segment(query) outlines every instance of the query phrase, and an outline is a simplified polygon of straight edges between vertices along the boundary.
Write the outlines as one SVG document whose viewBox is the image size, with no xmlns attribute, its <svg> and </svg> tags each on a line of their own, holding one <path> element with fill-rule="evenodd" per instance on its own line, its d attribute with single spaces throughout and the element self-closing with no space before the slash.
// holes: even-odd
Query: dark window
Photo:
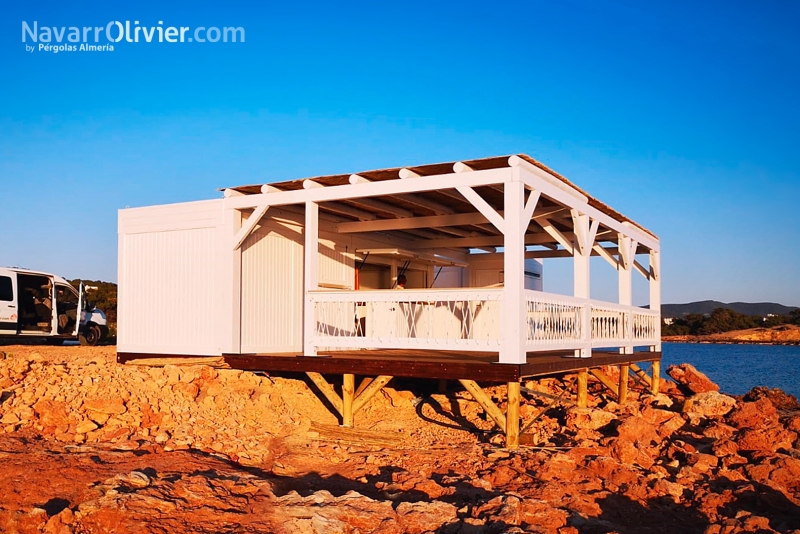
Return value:
<svg viewBox="0 0 800 534">
<path fill-rule="evenodd" d="M 13 301 L 14 299 L 12 284 L 11 278 L 6 276 L 0 276 L 0 301 Z"/>
</svg>

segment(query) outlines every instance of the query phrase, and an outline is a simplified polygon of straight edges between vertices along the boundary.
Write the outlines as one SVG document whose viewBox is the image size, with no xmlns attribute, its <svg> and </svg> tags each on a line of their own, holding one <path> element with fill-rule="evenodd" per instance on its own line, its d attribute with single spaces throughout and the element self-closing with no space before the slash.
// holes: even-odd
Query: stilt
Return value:
<svg viewBox="0 0 800 534">
<path fill-rule="evenodd" d="M 470 394 L 476 402 L 478 402 L 501 430 L 506 430 L 506 418 L 500 409 L 489 397 L 475 381 L 462 379 L 459 381 Z"/>
<path fill-rule="evenodd" d="M 321 374 L 316 372 L 306 372 L 307 375 L 341 416 L 343 413 L 343 404 L 342 400 L 331 385 L 327 382 Z"/>
<path fill-rule="evenodd" d="M 370 401 L 373 396 L 392 380 L 393 376 L 386 376 L 382 375 L 370 381 L 368 385 L 358 394 L 356 396 L 353 402 L 353 413 L 357 413 L 362 408 Z"/>
<path fill-rule="evenodd" d="M 374 378 L 368 377 L 364 377 L 355 392 L 355 398 L 358 398 L 365 389 L 372 383 L 373 379 Z"/>
<path fill-rule="evenodd" d="M 519 417 L 520 397 L 520 381 L 507 382 L 507 401 L 506 424 L 505 433 L 506 431 L 506 447 L 509 449 L 516 449 L 519 445 L 520 423 Z"/>
<path fill-rule="evenodd" d="M 587 389 L 588 385 L 588 368 L 584 368 L 579 370 L 578 369 L 577 382 L 578 389 L 577 394 L 577 404 L 579 408 L 586 408 L 588 403 L 588 393 Z"/>
<path fill-rule="evenodd" d="M 447 393 L 447 381 L 445 380 L 438 380 L 438 393 L 443 394 Z"/>
<path fill-rule="evenodd" d="M 355 384 L 355 376 L 352 374 L 344 374 L 343 380 L 342 395 L 343 408 L 342 411 L 342 426 L 347 427 L 353 427 L 353 407 Z"/>
<path fill-rule="evenodd" d="M 624 405 L 627 402 L 628 386 L 630 367 L 627 365 L 619 365 L 619 376 L 618 401 L 620 405 Z"/>
<path fill-rule="evenodd" d="M 651 393 L 656 396 L 659 392 L 660 386 L 660 360 L 653 360 L 651 367 Z"/>
<path fill-rule="evenodd" d="M 594 376 L 607 388 L 616 396 L 618 397 L 619 393 L 617 384 L 614 383 L 602 370 L 598 369 L 590 369 L 589 372 Z"/>
</svg>

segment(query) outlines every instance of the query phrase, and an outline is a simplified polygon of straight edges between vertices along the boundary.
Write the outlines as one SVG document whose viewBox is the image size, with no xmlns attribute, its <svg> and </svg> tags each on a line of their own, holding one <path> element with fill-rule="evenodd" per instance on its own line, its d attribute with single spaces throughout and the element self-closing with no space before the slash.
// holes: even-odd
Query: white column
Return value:
<svg viewBox="0 0 800 534">
<path fill-rule="evenodd" d="M 574 297 L 586 300 L 583 315 L 583 335 L 584 343 L 582 347 L 575 350 L 575 357 L 586 358 L 591 357 L 591 306 L 589 301 L 590 297 L 590 269 L 591 245 L 586 237 L 589 233 L 590 225 L 588 216 L 583 214 L 573 215 L 575 236 L 573 247 L 574 271 Z"/>
<path fill-rule="evenodd" d="M 651 310 L 655 310 L 659 313 L 656 330 L 657 328 L 656 336 L 658 340 L 657 344 L 651 347 L 651 351 L 661 351 L 661 317 L 660 313 L 661 307 L 660 268 L 660 251 L 651 250 L 650 254 L 649 299 L 649 305 Z"/>
<path fill-rule="evenodd" d="M 519 177 L 519 169 L 514 168 L 510 181 L 504 183 L 504 279 L 503 304 L 501 314 L 501 329 L 503 342 L 500 352 L 500 363 L 526 363 L 526 301 L 524 291 L 524 257 L 525 253 L 524 232 L 527 225 L 522 220 L 524 196 L 524 186 Z"/>
<path fill-rule="evenodd" d="M 233 248 L 232 244 L 242 225 L 242 215 L 239 209 L 225 209 L 223 215 L 224 219 L 222 229 L 224 238 L 220 239 L 221 247 L 218 258 L 218 267 L 220 286 L 220 304 L 221 316 L 228 319 L 222 321 L 222 332 L 220 342 L 220 349 L 221 353 L 237 354 L 241 352 L 241 265 L 242 253 L 240 247 Z"/>
<path fill-rule="evenodd" d="M 307 201 L 305 205 L 304 250 L 304 285 L 303 336 L 303 353 L 308 356 L 316 355 L 316 347 L 313 342 L 316 336 L 316 315 L 310 292 L 318 288 L 318 273 L 319 257 L 318 246 L 319 230 L 318 203 Z"/>
<path fill-rule="evenodd" d="M 631 245 L 631 239 L 619 233 L 618 238 L 619 261 L 618 262 L 618 285 L 619 305 L 632 306 L 632 283 L 633 259 L 630 255 Z M 621 354 L 633 354 L 632 325 L 632 315 L 629 311 L 626 315 L 627 318 L 626 337 L 627 344 L 619 349 Z"/>
</svg>

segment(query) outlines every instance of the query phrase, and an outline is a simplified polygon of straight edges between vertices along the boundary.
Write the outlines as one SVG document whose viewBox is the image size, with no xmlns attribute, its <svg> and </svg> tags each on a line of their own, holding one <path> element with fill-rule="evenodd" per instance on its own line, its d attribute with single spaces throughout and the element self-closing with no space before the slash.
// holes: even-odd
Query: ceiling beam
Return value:
<svg viewBox="0 0 800 534">
<path fill-rule="evenodd" d="M 435 228 L 451 226 L 472 225 L 477 224 L 488 223 L 486 217 L 479 213 L 468 213 L 464 214 L 456 214 L 429 216 L 376 220 L 368 222 L 350 222 L 342 223 L 337 226 L 338 233 L 353 233 L 379 231 L 399 230 L 415 228 Z"/>
<path fill-rule="evenodd" d="M 353 200 L 345 199 L 350 203 L 360 207 L 376 210 L 395 215 L 396 217 L 405 218 L 414 216 L 413 212 L 397 206 L 373 199 L 365 198 L 359 199 L 351 199 Z"/>
<path fill-rule="evenodd" d="M 423 241 L 414 245 L 419 248 L 440 248 L 438 247 L 451 248 L 453 247 L 460 248 L 500 247 L 504 246 L 504 238 L 501 234 L 497 236 L 484 236 L 465 238 L 451 238 L 437 239 L 429 241 Z M 545 233 L 525 235 L 525 245 L 536 245 L 552 243 L 554 238 Z M 574 239 L 574 234 L 570 233 L 565 233 L 564 237 L 570 240 Z"/>
</svg>

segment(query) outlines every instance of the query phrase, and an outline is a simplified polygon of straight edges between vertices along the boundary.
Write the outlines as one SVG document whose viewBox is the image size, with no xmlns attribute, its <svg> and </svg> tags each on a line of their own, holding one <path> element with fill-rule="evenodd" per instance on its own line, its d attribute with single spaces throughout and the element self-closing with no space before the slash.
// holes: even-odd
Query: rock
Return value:
<svg viewBox="0 0 800 534">
<path fill-rule="evenodd" d="M 87 434 L 87 433 L 97 429 L 98 427 L 93 421 L 89 420 L 85 420 L 78 424 L 75 429 L 75 432 L 79 434 Z"/>
<path fill-rule="evenodd" d="M 436 531 L 444 524 L 457 519 L 457 511 L 456 507 L 448 503 L 437 501 L 431 503 L 422 501 L 416 502 L 402 502 L 396 507 L 396 512 L 399 517 L 398 521 L 403 527 L 403 532 L 423 532 Z"/>
<path fill-rule="evenodd" d="M 795 396 L 787 393 L 778 388 L 770 388 L 759 386 L 754 388 L 743 397 L 743 401 L 751 402 L 766 398 L 773 404 L 776 409 L 787 410 L 796 410 L 800 409 L 800 404 Z"/>
<path fill-rule="evenodd" d="M 572 408 L 567 412 L 566 426 L 570 428 L 596 430 L 605 426 L 618 417 L 614 414 L 604 410 L 589 408 Z"/>
<path fill-rule="evenodd" d="M 767 428 L 747 428 L 741 431 L 737 441 L 738 449 L 744 451 L 767 451 L 774 452 L 780 449 L 790 450 L 798 435 L 795 432 L 789 431 L 778 425 Z"/>
<path fill-rule="evenodd" d="M 83 407 L 86 411 L 112 415 L 119 415 L 125 413 L 127 409 L 122 398 L 118 397 L 113 398 L 86 400 Z"/>
<path fill-rule="evenodd" d="M 687 399 L 684 403 L 682 412 L 692 417 L 696 417 L 715 418 L 723 416 L 731 411 L 736 404 L 736 400 L 733 398 L 715 391 L 707 391 L 695 395 Z"/>
<path fill-rule="evenodd" d="M 685 363 L 677 366 L 673 365 L 668 368 L 667 373 L 679 386 L 683 390 L 691 394 L 695 394 L 713 391 L 719 391 L 719 386 L 713 382 L 704 374 L 690 364 Z"/>
<path fill-rule="evenodd" d="M 727 422 L 731 425 L 737 428 L 756 428 L 774 425 L 778 420 L 777 410 L 771 401 L 768 398 L 764 397 L 752 402 L 743 402 L 738 405 L 735 410 L 728 415 Z"/>
</svg>

